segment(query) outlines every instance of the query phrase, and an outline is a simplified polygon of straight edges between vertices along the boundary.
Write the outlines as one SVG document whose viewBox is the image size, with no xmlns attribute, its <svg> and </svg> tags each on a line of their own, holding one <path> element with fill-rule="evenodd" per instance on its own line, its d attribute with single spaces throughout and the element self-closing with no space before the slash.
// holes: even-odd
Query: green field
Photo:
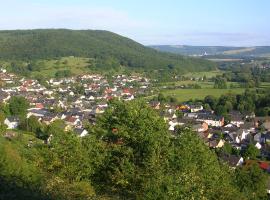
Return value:
<svg viewBox="0 0 270 200">
<path fill-rule="evenodd" d="M 200 100 L 205 98 L 206 96 L 211 95 L 217 97 L 219 97 L 224 94 L 231 93 L 238 94 L 242 94 L 245 90 L 247 88 L 238 88 L 218 89 L 214 89 L 213 87 L 214 83 L 212 82 L 208 82 L 182 81 L 183 84 L 191 83 L 195 83 L 199 84 L 202 88 L 203 89 L 181 89 L 167 90 L 165 89 L 160 91 L 166 96 L 169 96 L 176 97 L 177 100 L 181 102 L 187 101 L 191 99 L 198 99 Z M 260 87 L 260 88 L 264 89 L 269 88 L 270 90 L 270 83 L 262 83 Z M 232 84 L 236 86 L 238 85 L 237 83 L 229 82 L 228 85 Z M 181 85 L 181 82 L 177 82 L 177 84 Z"/>
<path fill-rule="evenodd" d="M 34 72 L 32 73 L 34 76 L 40 74 L 41 74 L 46 77 L 54 77 L 54 76 L 57 71 L 64 70 L 70 70 L 72 74 L 76 75 L 83 74 L 90 71 L 89 70 L 88 66 L 90 65 L 89 61 L 91 60 L 88 58 L 75 57 L 71 56 L 72 57 L 64 57 L 60 59 L 56 60 L 42 60 L 38 61 L 39 65 L 40 65 L 42 70 L 40 71 Z"/>
<path fill-rule="evenodd" d="M 211 78 L 216 76 L 217 75 L 221 75 L 223 72 L 219 70 L 215 70 L 217 71 L 200 72 L 192 72 L 184 74 L 183 76 L 193 78 L 201 78 L 205 76 L 207 77 L 205 78 Z"/>
<path fill-rule="evenodd" d="M 244 88 L 226 89 L 217 89 L 209 88 L 205 88 L 203 89 L 182 89 L 170 90 L 166 90 L 162 91 L 163 94 L 167 96 L 169 96 L 176 97 L 178 101 L 183 102 L 192 99 L 204 99 L 206 96 L 211 95 L 216 96 L 214 97 L 219 97 L 223 94 L 230 93 L 242 94 L 245 90 Z"/>
</svg>

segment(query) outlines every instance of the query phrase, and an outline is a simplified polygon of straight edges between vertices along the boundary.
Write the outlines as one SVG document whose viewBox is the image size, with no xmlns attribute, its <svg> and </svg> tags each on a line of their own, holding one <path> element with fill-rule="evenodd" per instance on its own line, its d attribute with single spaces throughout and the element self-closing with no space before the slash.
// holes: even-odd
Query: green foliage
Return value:
<svg viewBox="0 0 270 200">
<path fill-rule="evenodd" d="M 22 130 L 24 130 L 28 132 L 32 132 L 35 133 L 37 138 L 44 139 L 43 134 L 44 130 L 43 132 L 43 126 L 38 120 L 35 116 L 30 116 L 30 117 L 25 119 L 25 120 L 20 123 L 19 128 Z"/>
<path fill-rule="evenodd" d="M 219 163 L 215 152 L 211 151 L 197 135 L 188 128 L 179 128 L 178 133 L 172 137 L 165 122 L 158 113 L 141 100 L 126 102 L 112 100 L 104 114 L 98 117 L 95 126 L 88 125 L 89 136 L 82 138 L 73 133 L 64 131 L 64 122 L 60 120 L 55 121 L 44 129 L 44 135 L 49 136 L 48 144 L 39 144 L 27 145 L 24 136 L 7 140 L 0 136 L 0 182 L 6 186 L 0 192 L 0 199 L 39 199 L 56 199 L 63 200 L 100 199 L 104 198 L 109 199 L 176 199 L 207 199 L 212 200 L 219 199 L 223 200 L 254 199 L 266 196 L 265 175 L 256 169 L 250 169 L 236 172 L 229 170 L 228 166 Z M 34 117 L 30 117 L 27 124 L 28 130 L 37 132 L 41 126 Z"/>
<path fill-rule="evenodd" d="M 110 108 L 100 118 L 94 130 L 94 134 L 98 135 L 104 139 L 108 144 L 107 155 L 104 162 L 105 165 L 101 168 L 98 174 L 101 174 L 99 181 L 111 191 L 115 191 L 120 194 L 124 195 L 141 197 L 145 196 L 152 191 L 153 184 L 149 184 L 154 181 L 156 189 L 161 186 L 160 178 L 161 177 L 167 162 L 169 139 L 169 135 L 165 123 L 158 115 L 158 114 L 144 103 L 138 102 L 127 103 L 117 102 L 111 102 Z"/>
<path fill-rule="evenodd" d="M 59 70 L 61 71 L 57 71 L 55 74 L 56 79 L 57 78 L 61 78 L 70 77 L 72 74 L 70 70 Z"/>
<path fill-rule="evenodd" d="M 261 170 L 257 164 L 244 168 L 238 168 L 236 171 L 235 185 L 238 187 L 241 192 L 245 195 L 247 199 L 256 200 L 267 199 L 266 189 L 265 189 L 267 184 L 268 178 L 266 174 Z"/>
<path fill-rule="evenodd" d="M 166 53 L 162 53 L 144 46 L 129 39 L 107 31 L 76 30 L 52 29 L 46 30 L 32 30 L 10 31 L 0 31 L 0 47 L 1 49 L 0 58 L 4 59 L 19 60 L 51 59 L 69 56 L 92 58 L 96 59 L 96 63 L 94 67 L 105 70 L 112 68 L 116 70 L 121 66 L 126 66 L 133 70 L 139 68 L 145 71 L 153 70 L 153 69 L 161 71 L 157 73 L 164 72 L 164 75 L 169 74 L 174 74 L 175 72 L 194 71 L 207 71 L 215 68 L 215 64 L 209 61 L 193 58 L 189 58 L 177 55 Z M 18 65 L 12 70 L 20 74 L 29 74 L 29 72 L 39 70 L 34 63 L 29 66 Z"/>
<path fill-rule="evenodd" d="M 11 115 L 18 116 L 23 118 L 25 117 L 27 113 L 27 109 L 29 108 L 29 104 L 27 100 L 24 97 L 20 96 L 13 96 L 9 101 L 9 108 Z"/>
<path fill-rule="evenodd" d="M 225 166 L 220 165 L 214 153 L 209 151 L 207 147 L 198 137 L 195 133 L 186 130 L 177 138 L 173 142 L 173 152 L 170 154 L 172 155 L 170 163 L 171 167 L 170 172 L 172 173 L 170 178 L 172 182 L 170 186 L 172 188 L 170 189 L 171 193 L 170 199 L 239 199 L 241 196 L 233 186 L 230 178 L 230 174 L 228 170 Z"/>
<path fill-rule="evenodd" d="M 256 159 L 258 155 L 259 156 L 260 154 L 260 150 L 255 147 L 255 145 L 251 144 L 249 144 L 243 154 L 244 157 L 250 159 Z"/>
<path fill-rule="evenodd" d="M 214 84 L 214 88 L 219 89 L 227 89 L 227 80 L 221 77 L 216 77 L 218 78 L 215 78 Z"/>
<path fill-rule="evenodd" d="M 42 191 L 42 185 L 43 185 L 42 181 L 44 177 L 41 172 L 33 163 L 29 163 L 28 160 L 23 157 L 20 153 L 21 147 L 19 145 L 18 147 L 6 141 L 1 136 L 0 141 L 0 155 L 1 153 L 0 162 L 0 183 L 1 187 L 0 192 L 0 199 L 14 199 L 19 200 L 30 199 L 37 200 L 48 199 Z M 16 148 L 20 147 L 19 149 Z"/>
</svg>

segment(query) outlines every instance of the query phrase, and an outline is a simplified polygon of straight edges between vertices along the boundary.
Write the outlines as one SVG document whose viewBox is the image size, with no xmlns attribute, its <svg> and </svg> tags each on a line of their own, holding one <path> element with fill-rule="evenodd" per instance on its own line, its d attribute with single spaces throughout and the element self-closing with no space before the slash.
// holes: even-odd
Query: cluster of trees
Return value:
<svg viewBox="0 0 270 200">
<path fill-rule="evenodd" d="M 214 88 L 217 89 L 227 89 L 227 80 L 225 78 L 217 76 L 214 80 Z"/>
<path fill-rule="evenodd" d="M 244 87 L 249 88 L 259 87 L 261 82 L 269 82 L 270 80 L 269 71 L 270 73 L 269 69 L 264 69 L 257 67 L 252 66 L 247 64 L 245 65 L 240 66 L 236 64 L 235 65 L 225 68 L 226 72 L 221 77 L 227 81 L 240 83 L 240 86 Z"/>
<path fill-rule="evenodd" d="M 98 118 L 96 125 L 88 127 L 90 134 L 82 139 L 71 132 L 64 132 L 60 121 L 53 123 L 45 130 L 51 136 L 48 141 L 48 145 L 40 144 L 27 148 L 17 140 L 7 140 L 0 138 L 0 150 L 1 154 L 0 163 L 0 183 L 5 186 L 0 190 L 0 199 L 103 199 L 214 199 L 266 199 L 266 186 L 263 172 L 254 167 L 232 171 L 224 164 L 219 162 L 215 153 L 210 150 L 197 135 L 188 129 L 179 131 L 175 137 L 171 137 L 164 121 L 159 115 L 144 102 L 138 101 L 125 103 L 113 100 L 105 113 Z M 36 132 L 35 128 L 31 126 L 31 131 Z"/>
<path fill-rule="evenodd" d="M 21 118 L 25 118 L 27 113 L 27 109 L 29 108 L 29 102 L 22 96 L 14 96 L 12 97 L 11 97 L 8 103 L 9 104 L 3 104 L 5 103 L 0 104 L 0 113 L 4 116 L 15 116 Z"/>
<path fill-rule="evenodd" d="M 204 100 L 200 103 L 203 103 L 205 108 L 209 108 L 213 110 L 218 114 L 220 115 L 227 116 L 228 113 L 233 110 L 237 110 L 241 112 L 242 113 L 254 113 L 259 116 L 269 116 L 270 114 L 270 103 L 269 105 L 270 99 L 270 94 L 268 91 L 264 90 L 248 90 L 248 89 L 242 94 L 236 94 L 230 93 L 223 95 L 219 98 L 209 95 L 211 96 L 206 96 Z"/>
<path fill-rule="evenodd" d="M 71 70 L 60 70 L 56 72 L 55 75 L 56 78 L 61 78 L 70 77 L 72 74 Z"/>
</svg>

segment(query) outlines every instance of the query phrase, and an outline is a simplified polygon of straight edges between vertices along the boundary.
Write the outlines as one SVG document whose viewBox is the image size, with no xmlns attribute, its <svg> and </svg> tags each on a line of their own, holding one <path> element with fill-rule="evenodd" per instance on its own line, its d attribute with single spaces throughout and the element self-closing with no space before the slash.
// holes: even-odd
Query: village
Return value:
<svg viewBox="0 0 270 200">
<path fill-rule="evenodd" d="M 129 101 L 138 98 L 146 97 L 148 95 L 153 95 L 153 91 L 151 87 L 151 81 L 145 77 L 121 75 L 111 77 L 110 80 L 103 76 L 98 74 L 87 74 L 74 77 L 47 80 L 46 86 L 41 84 L 36 80 L 23 78 L 7 72 L 5 69 L 0 69 L 0 76 L 1 83 L 0 96 L 0 103 L 7 103 L 12 96 L 21 96 L 25 97 L 31 106 L 28 110 L 27 117 L 34 116 L 41 122 L 47 125 L 59 119 L 65 122 L 65 131 L 73 130 L 80 138 L 85 136 L 89 133 L 84 126 L 85 122 L 94 125 L 97 116 L 102 114 L 108 106 L 108 101 L 114 98 L 125 101 Z M 178 104 L 162 103 L 158 101 L 148 100 L 149 105 L 158 112 L 168 125 L 168 129 L 173 137 L 177 135 L 179 129 L 188 127 L 197 133 L 199 136 L 210 149 L 217 151 L 229 144 L 234 149 L 234 153 L 222 153 L 218 154 L 221 160 L 225 161 L 233 168 L 239 166 L 256 162 L 264 170 L 270 173 L 270 163 L 264 160 L 270 160 L 270 122 L 268 118 L 256 117 L 254 113 L 242 114 L 238 111 L 230 111 L 230 122 L 225 123 L 224 117 L 215 115 L 214 111 L 204 109 L 203 105 L 185 104 L 186 103 Z M 9 130 L 16 129 L 20 123 L 19 119 L 15 116 L 11 116 L 6 118 L 4 122 Z M 259 159 L 255 160 L 248 157 L 244 159 L 241 152 L 245 152 L 252 145 L 259 153 Z"/>
</svg>

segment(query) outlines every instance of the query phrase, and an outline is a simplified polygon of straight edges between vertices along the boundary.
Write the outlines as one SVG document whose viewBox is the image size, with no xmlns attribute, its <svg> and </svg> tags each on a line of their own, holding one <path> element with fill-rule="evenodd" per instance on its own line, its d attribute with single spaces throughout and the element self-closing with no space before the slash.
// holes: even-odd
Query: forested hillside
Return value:
<svg viewBox="0 0 270 200">
<path fill-rule="evenodd" d="M 206 71 L 215 68 L 215 65 L 211 62 L 205 60 L 183 57 L 183 56 L 159 52 L 153 49 L 144 46 L 132 40 L 113 33 L 108 31 L 82 30 L 50 29 L 45 30 L 28 30 L 6 31 L 0 31 L 0 59 L 5 60 L 24 60 L 29 61 L 37 59 L 53 59 L 68 56 L 72 56 L 90 58 L 94 58 L 99 60 L 104 63 L 113 59 L 114 64 L 132 68 L 142 68 L 145 70 L 150 70 L 155 69 L 181 72 L 188 71 Z"/>
</svg>

